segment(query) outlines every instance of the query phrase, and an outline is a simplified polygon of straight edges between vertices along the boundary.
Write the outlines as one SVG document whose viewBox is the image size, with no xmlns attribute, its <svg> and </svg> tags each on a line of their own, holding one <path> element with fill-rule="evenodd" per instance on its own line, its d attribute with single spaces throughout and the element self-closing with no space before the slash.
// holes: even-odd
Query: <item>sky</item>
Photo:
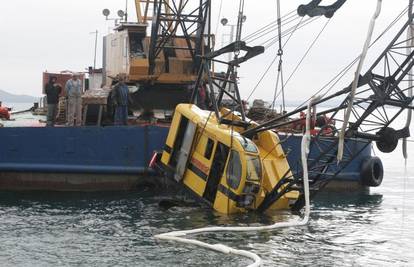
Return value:
<svg viewBox="0 0 414 267">
<path fill-rule="evenodd" d="M 83 71 L 89 66 L 93 65 L 95 30 L 99 31 L 97 67 L 101 66 L 102 48 L 102 37 L 110 32 L 113 26 L 113 21 L 106 21 L 102 13 L 103 8 L 108 8 L 112 13 L 110 17 L 114 16 L 119 9 L 125 9 L 125 0 L 73 0 L 69 1 L 55 0 L 11 0 L 2 2 L 0 12 L 0 89 L 17 94 L 41 95 L 41 80 L 43 71 L 56 72 L 64 70 Z M 302 100 L 310 96 L 360 53 L 365 40 L 369 22 L 376 6 L 377 0 L 348 0 L 329 22 L 309 53 L 286 86 L 286 99 L 292 101 Z M 284 49 L 283 64 L 285 81 L 289 77 L 308 48 L 328 20 L 323 17 L 294 33 Z M 249 95 L 277 53 L 277 45 L 273 45 L 263 54 L 242 65 L 239 70 L 241 95 L 244 99 Z M 244 37 L 273 21 L 277 18 L 276 0 L 245 0 L 245 14 L 247 18 L 243 30 Z M 218 23 L 221 18 L 226 17 L 231 25 L 236 22 L 239 0 L 212 0 L 212 30 L 216 32 L 217 48 L 225 44 L 231 27 L 225 27 Z M 408 0 L 383 0 L 383 7 L 374 32 L 375 37 L 407 6 Z M 277 71 L 275 63 L 256 90 L 252 98 L 273 99 Z M 281 0 L 282 15 L 295 10 L 299 5 L 307 3 L 311 0 Z M 385 40 L 370 51 L 365 65 L 366 69 L 392 35 L 387 35 Z M 128 1 L 129 19 L 136 20 L 133 0 Z M 338 87 L 349 84 L 352 78 L 350 73 Z M 261 39 L 251 44 L 258 45 L 266 39 Z M 277 32 L 273 32 L 265 38 L 275 36 Z M 330 4 L 333 0 L 324 0 L 323 3 Z M 391 29 L 396 33 L 398 27 Z M 222 2 L 221 13 L 219 7 Z"/>
</svg>

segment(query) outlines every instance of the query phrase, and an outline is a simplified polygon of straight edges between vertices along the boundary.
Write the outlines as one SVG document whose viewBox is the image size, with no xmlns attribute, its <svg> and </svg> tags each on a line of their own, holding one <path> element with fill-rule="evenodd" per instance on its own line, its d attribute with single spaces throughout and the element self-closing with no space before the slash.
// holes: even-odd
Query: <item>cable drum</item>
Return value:
<svg viewBox="0 0 414 267">
<path fill-rule="evenodd" d="M 399 140 L 397 133 L 397 131 L 392 128 L 388 127 L 383 129 L 377 133 L 380 137 L 380 138 L 376 143 L 377 147 L 381 152 L 385 153 L 389 153 L 394 151 L 398 144 L 398 140 Z"/>
</svg>

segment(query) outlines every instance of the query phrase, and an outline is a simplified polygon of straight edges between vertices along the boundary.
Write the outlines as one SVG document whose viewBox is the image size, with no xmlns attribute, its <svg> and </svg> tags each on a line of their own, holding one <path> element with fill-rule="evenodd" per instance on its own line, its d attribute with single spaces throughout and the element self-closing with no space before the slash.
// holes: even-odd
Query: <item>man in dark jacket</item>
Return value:
<svg viewBox="0 0 414 267">
<path fill-rule="evenodd" d="M 116 78 L 118 82 L 118 83 L 114 85 L 111 94 L 112 99 L 112 103 L 115 108 L 115 112 L 114 123 L 116 125 L 127 125 L 128 117 L 128 111 L 129 91 L 128 87 L 125 83 L 126 78 L 124 74 L 118 74 Z"/>
<path fill-rule="evenodd" d="M 48 109 L 47 116 L 47 126 L 51 126 L 53 127 L 55 123 L 57 113 L 57 109 L 60 93 L 61 95 L 62 87 L 58 84 L 56 83 L 58 78 L 51 76 L 48 83 L 45 87 L 45 90 L 47 98 Z"/>
</svg>

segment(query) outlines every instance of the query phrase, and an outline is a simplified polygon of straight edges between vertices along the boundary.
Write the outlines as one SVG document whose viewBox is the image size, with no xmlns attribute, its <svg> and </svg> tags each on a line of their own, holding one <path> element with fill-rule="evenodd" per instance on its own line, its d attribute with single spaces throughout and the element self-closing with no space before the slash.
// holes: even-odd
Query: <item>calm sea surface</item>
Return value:
<svg viewBox="0 0 414 267">
<path fill-rule="evenodd" d="M 158 191 L 154 189 L 144 189 L 140 192 L 87 194 L 73 193 L 22 193 L 0 192 L 0 266 L 245 266 L 252 262 L 246 259 L 217 253 L 195 247 L 167 242 L 157 242 L 152 235 L 173 230 L 218 225 L 270 224 L 276 221 L 291 220 L 297 218 L 292 214 L 222 216 L 205 207 L 176 207 L 164 211 L 158 204 L 160 200 L 174 196 L 174 192 Z M 367 192 L 347 193 L 321 193 L 313 200 L 311 219 L 308 226 L 282 229 L 270 232 L 248 233 L 205 234 L 197 237 L 210 243 L 223 243 L 232 247 L 250 250 L 261 256 L 267 266 L 414 266 L 414 143 L 411 142 L 406 171 L 400 148 L 391 154 L 380 154 L 385 168 L 385 177 L 382 185 Z"/>
</svg>

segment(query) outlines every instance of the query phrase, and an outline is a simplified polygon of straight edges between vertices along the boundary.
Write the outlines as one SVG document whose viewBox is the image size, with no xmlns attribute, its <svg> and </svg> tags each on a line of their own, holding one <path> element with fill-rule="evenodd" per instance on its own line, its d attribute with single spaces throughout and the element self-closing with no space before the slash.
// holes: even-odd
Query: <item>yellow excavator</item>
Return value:
<svg viewBox="0 0 414 267">
<path fill-rule="evenodd" d="M 240 134 L 246 128 L 223 123 L 223 120 L 240 121 L 245 120 L 245 116 L 240 117 L 230 110 L 222 109 L 219 114 L 201 109 L 194 104 L 181 104 L 176 107 L 165 147 L 158 165 L 164 174 L 172 177 L 221 213 L 234 213 L 258 209 L 264 201 L 265 197 L 284 177 L 289 176 L 289 166 L 277 135 L 270 131 L 262 132 L 253 139 L 248 139 Z M 210 0 L 201 0 L 198 6 L 190 8 L 186 5 L 187 1 L 177 1 L 161 0 L 157 1 L 135 0 L 138 24 L 123 23 L 119 26 L 116 33 L 107 41 L 108 45 L 113 44 L 113 40 L 124 39 L 129 54 L 124 65 L 119 63 L 119 67 L 125 67 L 129 82 L 137 82 L 144 85 L 150 84 L 148 91 L 155 91 L 162 86 L 168 86 L 171 91 L 174 87 L 198 83 L 195 88 L 202 87 L 208 79 L 206 73 L 211 73 L 211 65 L 202 59 L 208 54 L 212 57 L 247 46 L 240 43 L 222 49 L 219 53 L 210 53 L 212 36 L 209 32 Z M 287 208 L 298 198 L 299 192 L 291 191 L 270 206 L 275 209 Z M 263 52 L 250 47 L 244 60 Z M 147 27 L 151 22 L 151 35 L 146 35 Z M 114 72 L 121 71 L 117 68 Z"/>
<path fill-rule="evenodd" d="M 252 139 L 246 138 L 240 134 L 246 128 L 227 124 L 219 124 L 220 119 L 211 111 L 202 110 L 193 104 L 180 104 L 176 109 L 160 162 L 163 174 L 170 177 L 183 185 L 213 207 L 216 211 L 227 214 L 237 213 L 259 209 L 267 194 L 286 176 L 291 176 L 289 166 L 278 136 L 272 131 L 265 131 L 260 133 Z M 288 209 L 297 199 L 299 195 L 298 191 L 293 190 L 283 195 L 278 201 L 273 203 L 269 209 Z M 219 114 L 227 117 L 224 118 L 233 121 L 241 121 L 240 117 L 224 108 Z M 280 193 L 285 189 L 281 186 Z"/>
<path fill-rule="evenodd" d="M 203 200 L 220 213 L 229 214 L 244 212 L 255 210 L 262 211 L 270 209 L 287 209 L 299 198 L 299 190 L 291 187 L 285 187 L 293 176 L 286 157 L 277 134 L 270 130 L 261 132 L 251 138 L 242 135 L 243 132 L 259 125 L 246 118 L 238 90 L 235 67 L 264 51 L 264 47 L 249 47 L 243 42 L 237 41 L 229 45 L 204 56 L 201 65 L 199 78 L 196 83 L 191 103 L 198 104 L 181 104 L 176 107 L 170 129 L 163 152 L 159 154 L 156 166 L 162 174 L 169 177 L 185 187 L 199 198 Z M 226 53 L 231 53 L 237 50 L 238 54 L 236 59 L 228 63 L 228 71 L 224 76 L 217 75 L 210 70 L 210 63 Z M 224 107 L 223 102 L 225 95 L 238 105 L 228 108 Z M 206 103 L 206 96 L 213 101 Z M 276 195 L 280 194 L 275 201 L 272 196 Z M 198 106 L 207 106 L 207 109 L 202 109 Z M 208 95 L 201 97 L 203 93 Z"/>
</svg>

